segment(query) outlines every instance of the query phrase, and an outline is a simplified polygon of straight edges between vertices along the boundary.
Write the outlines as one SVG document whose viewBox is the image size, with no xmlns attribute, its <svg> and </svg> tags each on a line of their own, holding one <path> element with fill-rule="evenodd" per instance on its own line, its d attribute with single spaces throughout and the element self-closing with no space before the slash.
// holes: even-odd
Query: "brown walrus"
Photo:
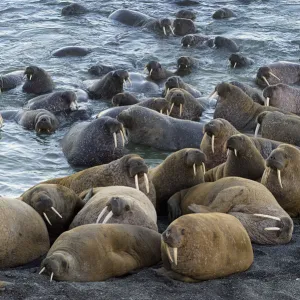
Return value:
<svg viewBox="0 0 300 300">
<path fill-rule="evenodd" d="M 159 262 L 161 258 L 160 249 L 160 243 L 161 235 L 153 230 L 139 226 L 119 224 L 90 224 L 77 227 L 62 234 L 53 245 L 41 265 L 41 273 L 45 271 L 50 275 L 50 280 L 86 282 L 93 281 L 102 281 L 112 277 L 121 276 L 139 268 L 148 267 Z"/>
<path fill-rule="evenodd" d="M 149 176 L 155 187 L 156 193 L 156 208 L 158 215 L 166 215 L 167 211 L 167 200 L 175 193 L 183 189 L 191 187 L 204 181 L 205 163 L 205 156 L 200 150 L 191 148 L 186 148 L 171 154 L 159 165 L 152 169 L 150 169 Z"/>
<path fill-rule="evenodd" d="M 38 258 L 46 253 L 49 249 L 50 245 L 48 233 L 45 223 L 36 211 L 27 204 L 17 199 L 0 197 L 0 217 L 1 221 L 0 226 L 0 238 L 1 242 L 0 261 L 0 268 L 10 268 L 26 264 Z"/>
<path fill-rule="evenodd" d="M 270 190 L 281 206 L 291 217 L 299 217 L 300 213 L 300 198 L 299 189 L 300 171 L 299 173 L 300 165 L 300 151 L 292 145 L 282 144 L 270 154 L 269 158 L 266 161 L 266 169 L 262 178 L 261 183 L 267 187 Z"/>
<path fill-rule="evenodd" d="M 70 226 L 70 229 L 86 224 L 100 223 L 104 224 L 109 223 L 113 224 L 117 223 L 122 224 L 139 225 L 157 231 L 157 215 L 154 206 L 146 195 L 145 196 L 142 192 L 130 187 L 120 186 L 112 186 L 110 187 L 94 188 L 90 199 L 84 199 L 88 201 L 84 207 L 76 216 Z"/>
<path fill-rule="evenodd" d="M 206 160 L 205 165 L 208 170 L 217 166 L 225 162 L 227 158 L 227 150 L 225 146 L 224 146 L 229 138 L 234 135 L 241 133 L 226 120 L 221 118 L 216 118 L 205 124 L 204 129 L 205 133 L 200 145 L 200 149 L 206 156 Z M 264 159 L 266 159 L 274 149 L 275 149 L 282 143 L 264 138 L 258 138 L 250 137 L 250 138 Z"/>
<path fill-rule="evenodd" d="M 182 216 L 170 224 L 167 229 L 162 235 L 162 240 L 161 251 L 164 268 L 159 270 L 160 273 L 173 279 L 188 282 L 195 282 L 222 277 L 247 270 L 253 262 L 253 252 L 251 243 L 248 235 L 245 229 L 238 219 L 230 215 L 218 213 L 211 213 L 207 214 L 193 214 Z"/>
<path fill-rule="evenodd" d="M 237 134 L 232 136 L 227 140 L 226 145 L 228 155 L 226 162 L 209 170 L 204 176 L 205 182 L 210 182 L 215 181 L 221 178 L 226 177 L 234 176 L 256 180 L 260 180 L 265 168 L 265 161 L 256 147 L 252 140 L 247 136 L 243 134 Z"/>
<path fill-rule="evenodd" d="M 252 242 L 260 244 L 283 244 L 287 243 L 291 240 L 293 229 L 293 222 L 289 216 L 278 203 L 269 190 L 260 183 L 247 179 L 236 177 L 227 177 L 211 183 L 202 183 L 189 189 L 183 190 L 177 193 L 170 198 L 168 202 L 170 220 L 176 219 L 182 214 L 189 214 L 191 211 L 199 213 L 218 212 L 227 213 L 238 218 L 246 229 Z"/>
<path fill-rule="evenodd" d="M 147 174 L 148 174 L 148 168 L 143 159 L 139 156 L 135 154 L 128 154 L 119 159 L 109 163 L 85 169 L 72 175 L 60 178 L 48 180 L 42 183 L 51 183 L 63 185 L 71 189 L 78 194 L 88 189 L 95 187 L 100 187 L 120 185 L 138 188 L 147 195 L 151 201 L 155 201 L 155 189 L 151 181 L 149 182 Z"/>
</svg>

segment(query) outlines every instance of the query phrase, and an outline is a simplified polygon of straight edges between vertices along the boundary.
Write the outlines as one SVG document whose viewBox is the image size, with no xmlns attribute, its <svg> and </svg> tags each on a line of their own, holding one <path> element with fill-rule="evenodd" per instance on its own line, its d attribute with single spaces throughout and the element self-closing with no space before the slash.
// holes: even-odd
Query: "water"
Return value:
<svg viewBox="0 0 300 300">
<path fill-rule="evenodd" d="M 238 80 L 252 85 L 257 70 L 261 65 L 280 60 L 299 62 L 300 26 L 299 14 L 300 6 L 298 0 L 280 1 L 253 1 L 249 4 L 244 4 L 240 1 L 201 1 L 201 5 L 189 7 L 197 11 L 196 25 L 200 32 L 209 35 L 222 35 L 234 39 L 242 48 L 242 53 L 255 60 L 255 64 L 248 69 L 232 70 L 228 66 L 229 53 L 211 49 L 184 49 L 180 47 L 180 37 L 166 37 L 144 30 L 115 23 L 107 18 L 110 13 L 119 8 L 128 8 L 146 13 L 155 17 L 174 17 L 176 12 L 182 8 L 169 1 L 145 0 L 125 1 L 110 1 L 88 0 L 81 2 L 93 12 L 79 17 L 61 17 L 61 9 L 69 2 L 48 0 L 2 0 L 0 11 L 0 46 L 1 52 L 0 73 L 4 74 L 8 72 L 23 69 L 30 64 L 39 66 L 47 70 L 52 76 L 58 89 L 71 89 L 82 85 L 82 81 L 92 79 L 87 72 L 89 67 L 97 63 L 112 65 L 127 65 L 129 71 L 142 72 L 146 63 L 153 58 L 169 69 L 175 69 L 177 57 L 188 55 L 201 59 L 200 67 L 194 74 L 184 77 L 185 81 L 193 85 L 207 95 L 214 89 L 215 85 L 222 81 Z M 76 170 L 69 166 L 62 153 L 59 142 L 70 127 L 61 129 L 51 136 L 38 136 L 33 132 L 28 131 L 13 122 L 7 122 L 1 132 L 1 147 L 0 158 L 1 162 L 0 195 L 18 196 L 28 188 L 46 179 L 72 174 Z M 22 92 L 20 87 L 0 95 L 0 110 L 21 108 L 30 97 Z M 59 48 L 73 45 L 91 47 L 94 51 L 84 58 L 56 58 L 51 56 L 51 52 Z M 145 158 L 150 166 L 158 164 L 168 153 L 140 146 L 131 145 L 129 149 Z M 239 16 L 228 20 L 213 20 L 211 16 L 215 10 L 223 6 L 230 8 Z M 109 103 L 98 101 L 89 101 L 88 106 L 92 107 L 95 113 L 109 107 Z M 204 118 L 206 122 L 212 115 L 211 109 Z"/>
</svg>

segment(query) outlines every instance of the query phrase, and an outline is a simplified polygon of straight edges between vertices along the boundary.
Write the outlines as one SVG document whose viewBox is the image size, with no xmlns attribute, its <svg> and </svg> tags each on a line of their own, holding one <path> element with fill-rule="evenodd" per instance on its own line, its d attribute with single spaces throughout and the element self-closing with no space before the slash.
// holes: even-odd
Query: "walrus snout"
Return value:
<svg viewBox="0 0 300 300">
<path fill-rule="evenodd" d="M 205 132 L 208 136 L 212 137 L 213 136 L 218 136 L 218 132 L 219 133 L 221 128 L 220 123 L 215 120 L 210 121 L 209 123 L 205 124 L 204 129 L 204 134 Z"/>
<path fill-rule="evenodd" d="M 27 66 L 24 72 L 24 77 L 26 77 L 28 81 L 32 80 L 32 78 L 35 74 L 37 70 L 37 67 L 33 66 L 29 66 L 28 68 Z"/>
<path fill-rule="evenodd" d="M 53 128 L 51 120 L 48 116 L 40 116 L 37 121 L 35 127 L 35 131 L 38 133 L 42 132 L 45 133 L 50 133 L 54 131 L 56 129 L 54 128 Z"/>
<path fill-rule="evenodd" d="M 50 274 L 50 281 L 52 281 L 53 277 L 58 279 L 62 277 L 64 273 L 66 273 L 67 272 L 69 268 L 69 264 L 66 258 L 66 255 L 69 256 L 69 254 L 61 253 L 55 253 L 50 256 L 45 258 L 42 262 L 41 266 L 42 268 L 39 274 L 42 274 L 45 270 L 49 276 Z"/>
<path fill-rule="evenodd" d="M 173 248 L 177 248 L 181 247 L 183 243 L 183 239 L 186 232 L 185 229 L 171 224 L 162 234 L 162 239 L 169 247 Z"/>
<path fill-rule="evenodd" d="M 268 80 L 271 76 L 275 78 L 279 81 L 280 81 L 280 78 L 275 75 L 269 67 L 260 67 L 258 71 L 256 76 L 256 80 L 259 85 L 264 85 L 268 86 L 271 84 L 268 81 Z"/>
<path fill-rule="evenodd" d="M 236 152 L 241 150 L 245 148 L 245 144 L 247 141 L 247 140 L 246 136 L 241 134 L 236 134 L 238 135 L 234 135 L 229 138 L 226 143 L 226 148 Z M 250 143 L 252 142 L 249 139 Z"/>
<path fill-rule="evenodd" d="M 190 60 L 186 57 L 180 57 L 177 61 L 177 68 L 180 70 L 185 70 L 190 68 L 191 66 Z"/>
<path fill-rule="evenodd" d="M 108 204 L 108 205 L 113 213 L 113 215 L 118 216 L 122 215 L 125 211 L 129 211 L 130 210 L 130 206 L 127 201 L 119 197 L 115 197 L 111 198 Z"/>
<path fill-rule="evenodd" d="M 45 193 L 36 193 L 32 198 L 32 202 L 33 206 L 40 214 L 44 212 L 45 211 L 50 210 L 53 206 L 53 202 L 51 198 Z"/>
<path fill-rule="evenodd" d="M 133 121 L 134 121 L 132 117 L 128 111 L 126 110 L 122 111 L 117 117 L 117 120 L 123 124 L 126 128 L 131 128 L 133 125 Z"/>
<path fill-rule="evenodd" d="M 167 79 L 169 80 L 166 81 L 165 86 L 166 88 L 172 90 L 170 89 L 176 88 L 180 88 L 180 84 L 182 84 L 182 81 L 180 77 L 178 76 L 173 76 Z"/>
<path fill-rule="evenodd" d="M 280 171 L 284 169 L 286 165 L 286 160 L 285 155 L 282 151 L 278 149 L 279 150 L 274 150 L 267 159 L 266 162 L 266 166 L 271 168 L 275 170 L 280 170 Z"/>
<path fill-rule="evenodd" d="M 245 57 L 241 56 L 243 55 L 233 53 L 233 54 L 230 55 L 229 60 L 231 64 L 231 67 L 235 68 L 236 67 L 242 67 L 247 65 Z"/>
</svg>

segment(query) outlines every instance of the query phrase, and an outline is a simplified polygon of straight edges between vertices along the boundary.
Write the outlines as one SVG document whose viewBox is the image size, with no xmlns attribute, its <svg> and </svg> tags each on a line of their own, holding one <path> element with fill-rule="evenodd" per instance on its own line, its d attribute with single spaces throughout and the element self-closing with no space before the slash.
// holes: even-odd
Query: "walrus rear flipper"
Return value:
<svg viewBox="0 0 300 300">
<path fill-rule="evenodd" d="M 155 270 L 155 271 L 158 275 L 170 278 L 176 280 L 191 283 L 195 283 L 200 281 L 198 280 L 196 280 L 190 277 L 182 275 L 171 270 L 166 270 L 166 269 L 162 267 L 162 268 Z"/>
</svg>

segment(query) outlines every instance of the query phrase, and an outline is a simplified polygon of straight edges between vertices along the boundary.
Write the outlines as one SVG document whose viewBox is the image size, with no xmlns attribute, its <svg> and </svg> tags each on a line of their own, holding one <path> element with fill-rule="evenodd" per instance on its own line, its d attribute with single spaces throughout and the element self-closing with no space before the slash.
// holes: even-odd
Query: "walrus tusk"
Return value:
<svg viewBox="0 0 300 300">
<path fill-rule="evenodd" d="M 122 123 L 121 128 L 121 130 L 124 136 L 126 142 L 128 140 L 127 137 L 125 129 Z"/>
<path fill-rule="evenodd" d="M 151 69 L 149 73 L 150 77 L 151 76 L 153 69 Z"/>
<path fill-rule="evenodd" d="M 166 29 L 164 25 L 163 28 L 164 35 L 168 35 L 166 33 Z"/>
<path fill-rule="evenodd" d="M 213 154 L 215 152 L 214 145 L 215 137 L 216 136 L 212 135 L 212 150 Z"/>
<path fill-rule="evenodd" d="M 260 123 L 257 123 L 257 124 L 254 135 L 255 139 L 257 137 L 260 127 Z"/>
<path fill-rule="evenodd" d="M 266 167 L 262 176 L 262 179 L 265 175 L 266 176 L 265 181 L 267 182 L 270 171 L 270 168 L 268 167 Z"/>
<path fill-rule="evenodd" d="M 170 252 L 170 249 L 168 245 L 166 243 L 165 246 L 168 258 L 171 263 L 174 262 Z"/>
<path fill-rule="evenodd" d="M 178 248 L 173 248 L 174 262 L 176 266 L 177 264 L 178 250 Z"/>
<path fill-rule="evenodd" d="M 127 80 L 123 79 L 123 84 L 125 87 L 126 88 L 127 88 L 126 81 Z"/>
<path fill-rule="evenodd" d="M 270 85 L 268 81 L 265 76 L 262 76 L 263 79 L 268 86 L 270 86 Z"/>
<path fill-rule="evenodd" d="M 126 146 L 125 145 L 125 140 L 122 130 L 120 130 L 120 133 L 122 141 L 122 147 Z"/>
<path fill-rule="evenodd" d="M 230 150 L 228 147 L 226 154 L 227 158 L 229 156 Z"/>
<path fill-rule="evenodd" d="M 114 131 L 113 135 L 115 148 L 117 148 L 117 137 L 115 132 Z"/>
<path fill-rule="evenodd" d="M 40 276 L 45 270 L 45 267 L 43 267 L 39 273 Z"/>
<path fill-rule="evenodd" d="M 135 177 L 135 185 L 137 190 L 139 190 L 138 176 L 138 174 L 136 174 Z"/>
<path fill-rule="evenodd" d="M 174 103 L 172 103 L 169 113 L 169 115 L 170 115 L 174 106 Z"/>
<path fill-rule="evenodd" d="M 269 106 L 269 102 L 270 98 L 268 96 L 266 99 L 265 106 Z"/>
<path fill-rule="evenodd" d="M 203 173 L 205 176 L 206 170 L 206 168 L 204 162 L 202 162 Z"/>
<path fill-rule="evenodd" d="M 277 170 L 277 174 L 279 183 L 281 187 L 282 189 L 283 187 L 281 179 L 281 172 L 278 168 Z"/>
<path fill-rule="evenodd" d="M 170 89 L 168 88 L 167 87 L 165 98 L 168 94 Z"/>
<path fill-rule="evenodd" d="M 282 229 L 278 227 L 268 227 L 263 229 L 266 231 L 279 231 Z"/>
<path fill-rule="evenodd" d="M 30 81 L 32 79 L 32 75 L 30 75 L 29 78 Z"/>
<path fill-rule="evenodd" d="M 55 213 L 61 218 L 63 218 L 59 212 L 53 207 L 50 208 L 55 212 L 53 213 Z"/>
<path fill-rule="evenodd" d="M 143 71 L 144 73 L 148 73 L 148 70 L 146 66 Z"/>
<path fill-rule="evenodd" d="M 46 214 L 46 213 L 43 212 L 43 214 L 46 220 L 49 224 L 51 227 L 52 225 Z"/>
<path fill-rule="evenodd" d="M 106 205 L 105 207 L 100 213 L 96 221 L 96 224 L 98 224 L 103 215 L 108 211 L 108 207 Z"/>
<path fill-rule="evenodd" d="M 176 36 L 175 35 L 174 31 L 171 25 L 169 25 L 169 28 L 172 33 L 172 35 Z"/>
<path fill-rule="evenodd" d="M 194 176 L 196 176 L 197 172 L 196 171 L 196 164 L 194 162 L 193 167 Z"/>
<path fill-rule="evenodd" d="M 128 76 L 127 80 L 129 83 L 131 87 L 132 85 L 132 83 L 129 77 Z"/>
<path fill-rule="evenodd" d="M 278 77 L 273 73 L 269 71 L 269 75 L 270 75 L 279 80 L 280 81 L 281 81 L 279 77 Z"/>
<path fill-rule="evenodd" d="M 114 212 L 110 211 L 105 218 L 102 223 L 102 224 L 106 224 L 113 215 L 113 213 Z"/>
<path fill-rule="evenodd" d="M 237 149 L 234 149 L 234 153 L 237 158 Z"/>
<path fill-rule="evenodd" d="M 2 91 L 0 87 L 0 95 Z"/>
<path fill-rule="evenodd" d="M 277 221 L 281 221 L 281 219 L 277 217 L 269 215 L 261 214 L 254 214 L 252 215 L 264 218 L 272 219 Z"/>
<path fill-rule="evenodd" d="M 160 114 L 163 114 L 162 109 L 160 109 Z"/>
<path fill-rule="evenodd" d="M 183 106 L 184 105 L 180 104 L 180 118 L 182 116 Z"/>
<path fill-rule="evenodd" d="M 50 282 L 52 282 L 54 273 L 52 271 L 50 278 Z"/>
<path fill-rule="evenodd" d="M 213 91 L 209 96 L 208 99 L 211 99 L 218 95 L 218 92 L 217 91 Z"/>
<path fill-rule="evenodd" d="M 147 194 L 149 194 L 150 190 L 149 185 L 149 181 L 148 177 L 146 173 L 144 173 L 144 178 L 146 189 Z"/>
<path fill-rule="evenodd" d="M 189 45 L 188 43 L 187 48 L 190 48 L 190 44 Z"/>
<path fill-rule="evenodd" d="M 235 68 L 237 64 L 236 61 L 233 67 L 234 68 Z"/>
</svg>

